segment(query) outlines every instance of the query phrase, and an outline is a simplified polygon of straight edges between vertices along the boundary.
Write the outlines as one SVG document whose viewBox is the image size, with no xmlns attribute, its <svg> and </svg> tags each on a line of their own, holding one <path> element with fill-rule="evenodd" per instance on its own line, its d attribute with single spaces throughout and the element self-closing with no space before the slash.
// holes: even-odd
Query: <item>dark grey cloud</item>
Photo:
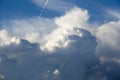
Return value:
<svg viewBox="0 0 120 80">
<path fill-rule="evenodd" d="M 77 35 L 68 35 L 68 39 L 71 40 L 75 41 L 71 43 L 70 42 L 69 46 L 63 49 L 64 48 L 57 48 L 57 50 L 56 51 L 52 53 L 46 52 L 42 52 L 40 49 L 38 44 L 36 43 L 31 43 L 26 40 L 20 40 L 22 41 L 18 44 L 20 45 L 10 45 L 3 47 L 0 48 L 0 60 L 1 58 L 0 66 L 0 70 L 3 75 L 4 75 L 6 80 L 21 80 L 19 79 L 26 80 L 46 80 L 44 79 L 49 78 L 53 79 L 57 77 L 52 73 L 57 69 L 59 70 L 59 79 L 65 80 L 67 79 L 71 79 L 71 80 L 75 79 L 77 80 L 86 78 L 88 72 L 94 67 L 99 66 L 99 60 L 95 55 L 95 49 L 97 44 L 96 41 L 95 37 L 92 36 L 91 33 L 83 29 L 79 29 L 83 33 L 83 37 L 81 37 Z M 74 30 L 78 30 L 78 28 L 77 29 Z M 45 77 L 48 76 L 50 77 Z"/>
<path fill-rule="evenodd" d="M 30 43 L 29 41 L 25 40 L 20 40 L 22 41 L 18 44 L 20 45 L 10 45 L 3 47 L 0 48 L 0 73 L 5 76 L 5 80 L 44 80 L 49 79 L 72 80 L 80 80 L 78 79 L 87 80 L 107 80 L 107 78 L 110 80 L 114 78 L 115 79 L 116 79 L 115 75 L 111 78 L 112 77 L 108 75 L 111 73 L 115 73 L 114 71 L 114 67 L 115 67 L 119 68 L 118 64 L 117 64 L 113 66 L 111 64 L 113 63 L 107 63 L 101 64 L 99 58 L 95 56 L 96 45 L 97 47 L 96 38 L 93 36 L 92 36 L 90 32 L 84 29 L 76 28 L 72 29 L 75 31 L 80 30 L 80 32 L 84 35 L 81 37 L 79 36 L 74 34 L 73 36 L 72 34 L 68 35 L 68 37 L 69 41 L 70 40 L 74 42 L 69 43 L 69 46 L 62 48 L 56 47 L 56 50 L 53 52 L 46 52 L 41 51 L 39 47 L 40 45 L 36 43 Z M 59 74 L 55 75 L 54 73 L 56 69 L 59 71 Z M 109 73 L 108 71 L 109 69 Z"/>
</svg>

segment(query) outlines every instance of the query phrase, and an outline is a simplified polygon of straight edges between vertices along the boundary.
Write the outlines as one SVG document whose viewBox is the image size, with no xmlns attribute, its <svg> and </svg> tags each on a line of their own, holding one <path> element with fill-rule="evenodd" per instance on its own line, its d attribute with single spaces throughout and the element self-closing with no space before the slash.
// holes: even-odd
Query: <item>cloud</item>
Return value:
<svg viewBox="0 0 120 80">
<path fill-rule="evenodd" d="M 120 35 L 120 31 L 119 33 L 120 29 L 119 27 L 120 25 L 120 21 L 111 21 L 113 22 L 106 23 L 99 27 L 97 31 L 96 36 L 98 40 L 98 44 L 99 42 L 97 49 L 97 53 L 98 51 L 99 55 L 103 55 L 103 57 L 109 58 L 115 60 L 113 59 L 118 59 L 119 62 L 119 58 L 120 46 L 120 40 L 119 42 L 120 38 L 119 39 Z"/>
<path fill-rule="evenodd" d="M 73 4 L 69 4 L 69 3 L 62 1 L 64 0 L 58 0 L 60 1 L 56 0 L 49 0 L 47 6 L 46 4 L 46 9 L 52 10 L 55 11 L 60 12 L 68 10 L 72 7 L 73 7 Z M 47 0 L 32 0 L 33 3 L 34 1 L 34 3 L 42 8 L 45 6 L 43 5 L 47 2 L 44 2 Z M 63 8 L 63 6 L 64 6 L 64 7 Z"/>
<path fill-rule="evenodd" d="M 107 13 L 111 16 L 116 17 L 114 18 L 120 19 L 120 15 L 119 14 L 120 12 L 116 10 L 107 10 Z"/>
<path fill-rule="evenodd" d="M 39 46 L 39 44 L 35 43 L 30 43 L 29 41 L 15 38 L 16 37 L 11 38 L 9 41 L 8 39 L 9 43 L 9 45 L 7 44 L 1 45 L 0 48 L 0 73 L 4 74 L 4 76 L 5 80 L 8 79 L 6 80 L 11 80 L 15 79 L 17 80 L 22 79 L 21 76 L 24 77 L 26 78 L 24 79 L 28 79 L 28 77 L 26 76 L 31 76 L 29 75 L 33 73 L 31 72 L 30 74 L 23 71 L 28 70 L 32 68 L 26 69 L 31 66 L 31 67 L 35 68 L 34 67 L 30 65 L 34 63 L 34 61 L 37 61 L 38 60 L 38 56 L 37 58 L 38 55 L 40 59 L 40 54 L 41 52 Z M 19 40 L 19 43 L 16 43 L 16 39 Z M 2 44 L 7 42 L 1 42 Z M 2 78 L 1 76 L 0 79 Z M 26 73 L 27 75 L 25 75 Z"/>
<path fill-rule="evenodd" d="M 55 29 L 53 31 L 50 35 L 48 35 L 45 42 L 45 47 L 44 45 L 40 48 L 44 49 L 42 50 L 46 49 L 50 51 L 55 51 L 53 50 L 57 47 L 61 48 L 59 47 L 64 47 L 68 45 L 70 45 L 68 44 L 75 41 L 69 40 L 69 36 L 70 34 L 75 35 L 77 35 L 81 37 L 83 36 L 83 32 L 82 34 L 83 31 L 78 28 L 87 28 L 83 26 L 87 26 L 87 21 L 89 18 L 89 16 L 87 10 L 83 10 L 76 7 L 74 7 L 71 11 L 66 13 L 65 15 L 61 17 L 55 18 L 55 22 L 58 27 Z"/>
<path fill-rule="evenodd" d="M 20 38 L 21 39 L 25 39 L 31 42 L 37 42 L 39 43 L 41 41 L 42 37 L 50 33 L 56 26 L 54 23 L 55 22 L 51 19 L 38 17 L 34 17 L 34 18 L 23 19 L 19 20 L 11 20 L 7 22 L 4 22 L 3 24 L 3 28 L 4 28 L 11 34 Z"/>
<path fill-rule="evenodd" d="M 68 78 L 75 79 L 82 79 L 86 78 L 88 71 L 90 70 L 97 65 L 99 65 L 99 61 L 97 57 L 95 55 L 96 41 L 95 37 L 90 34 L 90 32 L 83 29 L 76 28 L 72 30 L 75 31 L 81 30 L 77 33 L 81 33 L 83 34 L 82 37 L 77 34 L 72 34 L 67 35 L 67 40 L 70 40 L 70 43 L 63 48 L 59 47 L 53 52 L 47 52 L 41 51 L 39 47 L 40 45 L 36 43 L 31 43 L 26 40 L 20 40 L 20 43 L 17 45 L 10 45 L 3 47 L 0 48 L 0 55 L 1 63 L 0 61 L 1 66 L 0 67 L 0 71 L 4 74 L 6 79 L 11 80 L 15 79 L 20 80 L 18 79 L 33 80 L 33 79 L 36 80 L 42 79 L 43 80 L 51 78 L 52 79 L 58 78 L 61 79 L 70 79 Z M 67 74 L 71 76 L 72 77 L 68 77 Z M 60 73 L 58 73 L 58 69 Z M 53 75 L 56 74 L 57 74 L 59 75 Z M 47 77 L 44 76 L 47 75 Z M 78 70 L 77 72 L 75 71 Z M 89 47 L 89 51 L 88 49 Z M 56 70 L 57 68 L 57 72 Z M 49 74 L 48 72 L 49 70 Z M 94 76 L 93 74 L 92 76 Z"/>
<path fill-rule="evenodd" d="M 66 15 L 59 17 L 55 19 L 55 22 L 58 26 L 66 28 L 74 27 L 78 26 L 76 27 L 84 27 L 82 28 L 86 27 L 87 22 L 89 18 L 88 11 L 87 10 L 83 10 L 76 7 L 74 7 L 71 11 L 66 13 Z M 74 17 L 73 18 L 73 16 L 74 16 Z"/>
<path fill-rule="evenodd" d="M 4 29 L 0 31 L 0 46 L 5 46 L 13 44 L 19 44 L 20 42 L 20 40 L 18 38 L 14 37 L 13 37 Z"/>
<path fill-rule="evenodd" d="M 72 80 L 114 80 L 112 79 L 118 80 L 120 79 L 119 74 L 119 56 L 119 29 L 120 21 L 115 21 L 103 24 L 101 25 L 103 26 L 98 27 L 96 32 L 94 32 L 94 34 L 91 33 L 92 31 L 91 27 L 96 25 L 92 24 L 94 25 L 89 24 L 89 15 L 87 10 L 82 9 L 74 7 L 73 9 L 72 9 L 64 15 L 63 16 L 52 19 L 42 18 L 37 18 L 18 20 L 13 20 L 8 22 L 8 24 L 4 24 L 3 30 L 0 30 L 0 64 L 0 73 L 4 76 L 6 80 L 42 80 L 51 79 Z M 96 51 L 96 46 L 97 48 L 97 54 Z M 15 35 L 18 33 L 20 35 Z M 5 26 L 9 26 L 9 28 L 7 27 Z M 42 34 L 43 36 L 40 35 Z"/>
<path fill-rule="evenodd" d="M 58 69 L 57 69 L 53 72 L 55 76 L 56 75 L 60 75 L 58 74 L 60 73 Z"/>
<path fill-rule="evenodd" d="M 63 80 L 68 79 L 82 79 L 86 78 L 88 71 L 88 70 L 92 70 L 93 67 L 97 65 L 99 65 L 99 61 L 97 57 L 95 55 L 95 49 L 97 44 L 94 36 L 92 36 L 90 32 L 84 29 L 83 29 L 79 26 L 74 26 L 75 22 L 70 24 L 69 20 L 68 23 L 66 23 L 71 25 L 71 29 L 66 26 L 60 26 L 59 23 L 62 21 L 64 22 L 64 18 L 57 18 L 56 20 L 55 18 L 56 26 L 58 26 L 59 25 L 59 27 L 56 27 L 47 37 L 46 35 L 45 44 L 43 43 L 37 44 L 39 43 L 32 43 L 27 40 L 19 38 L 20 41 L 19 44 L 12 44 L 5 46 L 1 46 L 0 49 L 0 56 L 1 61 L 0 62 L 1 66 L 0 67 L 0 71 L 4 74 L 6 79 L 11 80 L 17 80 L 21 79 L 30 80 L 38 80 L 43 79 L 41 80 L 49 79 L 53 79 L 58 78 Z M 37 24 L 37 22 L 33 20 L 30 20 L 26 21 L 14 21 L 16 22 L 12 21 L 13 33 L 18 30 L 19 31 L 25 31 L 25 34 L 29 32 L 28 29 L 24 28 L 22 28 L 22 30 L 17 26 L 15 25 L 19 25 L 22 26 L 23 24 L 31 30 L 30 32 L 35 32 L 38 30 L 42 30 L 40 29 L 39 29 L 35 26 L 39 24 L 39 20 Z M 66 15 L 72 16 L 80 13 L 81 11 L 81 15 L 78 15 L 79 18 L 82 16 L 86 16 L 86 11 L 76 8 L 69 12 L 71 13 L 66 13 Z M 5 40 L 11 41 L 12 37 L 14 37 L 14 35 L 10 35 L 9 30 L 10 32 L 9 28 L 7 32 L 7 30 L 2 30 L 4 35 L 5 36 L 1 39 L 7 41 Z M 84 19 L 74 19 L 75 20 L 79 20 L 82 22 L 78 25 L 83 24 Z M 42 50 L 41 49 L 40 47 L 43 47 L 44 45 L 46 49 Z M 34 24 L 34 27 L 35 28 L 37 28 L 38 29 L 33 30 L 32 28 Z M 33 36 L 29 33 L 30 34 L 27 34 L 27 37 Z M 49 48 L 53 48 L 53 52 L 50 51 Z M 36 33 L 37 38 L 38 36 L 38 34 Z M 87 17 L 83 17 L 81 18 L 85 18 Z M 58 70 L 59 70 L 59 74 L 58 74 Z M 57 74 L 57 76 L 53 74 Z M 52 26 L 51 23 L 50 26 Z M 23 35 L 22 35 L 23 37 L 25 36 Z M 94 75 L 95 74 L 91 75 L 94 76 Z M 13 23 L 13 22 L 14 22 L 14 26 Z M 10 36 L 10 40 L 9 38 Z"/>
<path fill-rule="evenodd" d="M 0 80 L 4 80 L 5 79 L 4 75 L 0 74 Z"/>
</svg>

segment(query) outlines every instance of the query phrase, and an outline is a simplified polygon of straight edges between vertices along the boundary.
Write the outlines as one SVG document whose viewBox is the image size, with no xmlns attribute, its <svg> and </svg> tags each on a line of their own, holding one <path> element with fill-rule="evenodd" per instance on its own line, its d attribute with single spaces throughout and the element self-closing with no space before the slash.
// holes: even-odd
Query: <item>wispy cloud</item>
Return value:
<svg viewBox="0 0 120 80">
<path fill-rule="evenodd" d="M 44 6 L 45 4 L 46 6 L 45 6 L 46 8 L 47 9 L 55 11 L 62 12 L 67 10 L 71 8 L 72 6 L 73 8 L 73 4 L 68 3 L 63 1 L 64 0 L 49 0 L 47 4 L 47 5 L 46 4 L 46 0 L 32 0 L 33 3 L 34 1 L 34 3 L 42 8 L 44 8 Z"/>
<path fill-rule="evenodd" d="M 120 11 L 116 10 L 118 11 L 114 10 L 107 10 L 107 13 L 112 16 L 118 19 L 120 19 Z"/>
</svg>

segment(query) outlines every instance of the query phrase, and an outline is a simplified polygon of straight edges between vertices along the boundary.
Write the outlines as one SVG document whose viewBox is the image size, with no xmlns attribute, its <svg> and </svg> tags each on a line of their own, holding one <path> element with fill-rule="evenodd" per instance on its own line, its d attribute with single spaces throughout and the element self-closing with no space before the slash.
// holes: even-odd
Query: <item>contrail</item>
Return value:
<svg viewBox="0 0 120 80">
<path fill-rule="evenodd" d="M 49 0 L 46 0 L 46 1 L 41 11 L 40 16 L 41 18 L 43 11 L 44 13 L 44 9 L 45 9 L 47 5 Z"/>
</svg>

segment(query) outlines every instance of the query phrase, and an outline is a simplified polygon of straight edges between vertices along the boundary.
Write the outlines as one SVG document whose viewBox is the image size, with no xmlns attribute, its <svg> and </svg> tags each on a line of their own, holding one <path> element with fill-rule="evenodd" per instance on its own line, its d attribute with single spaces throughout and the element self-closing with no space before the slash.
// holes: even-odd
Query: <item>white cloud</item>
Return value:
<svg viewBox="0 0 120 80">
<path fill-rule="evenodd" d="M 69 40 L 68 36 L 71 35 L 77 35 L 81 37 L 83 36 L 81 35 L 85 33 L 83 32 L 78 28 L 86 28 L 86 25 L 88 28 L 87 23 L 88 18 L 89 20 L 89 16 L 87 10 L 84 10 L 74 7 L 71 11 L 66 13 L 65 15 L 61 17 L 55 18 L 55 22 L 58 27 L 54 30 L 53 31 L 50 35 L 47 36 L 47 41 L 45 43 L 45 47 L 43 44 L 43 47 L 40 47 L 44 50 L 45 49 L 46 51 L 46 49 L 50 51 L 54 51 L 55 48 L 58 47 L 60 48 L 68 46 L 71 42 L 75 42 L 71 40 Z"/>
<path fill-rule="evenodd" d="M 57 69 L 52 73 L 55 75 L 59 75 L 60 73 L 61 72 Z"/>
<path fill-rule="evenodd" d="M 13 44 L 19 44 L 20 42 L 20 40 L 18 39 L 19 38 L 13 37 L 7 32 L 8 31 L 4 29 L 0 31 L 0 46 L 7 46 Z"/>
<path fill-rule="evenodd" d="M 102 41 L 103 44 L 111 46 L 113 48 L 120 49 L 120 43 L 119 41 L 120 37 L 119 39 L 120 35 L 119 36 L 120 32 L 119 33 L 120 30 L 120 26 L 119 28 L 120 24 L 120 21 L 114 22 L 116 21 L 113 21 L 108 23 L 102 25 L 102 26 L 98 28 L 97 35 L 98 39 L 101 41 Z"/>
<path fill-rule="evenodd" d="M 4 29 L 5 30 L 1 30 L 0 32 L 1 36 L 0 34 L 0 39 L 1 41 L 5 41 L 10 40 L 10 37 L 7 31 Z"/>
<path fill-rule="evenodd" d="M 25 35 L 25 39 L 31 42 L 39 42 L 40 40 L 40 36 L 39 32 L 33 32 Z"/>
<path fill-rule="evenodd" d="M 120 19 L 120 14 L 119 16 L 120 12 L 116 10 L 107 10 L 107 12 L 109 15 L 118 19 Z"/>
<path fill-rule="evenodd" d="M 49 0 L 47 6 L 46 4 L 46 9 L 47 9 L 60 12 L 68 10 L 72 7 L 73 7 L 73 4 L 68 4 L 70 3 L 65 2 L 62 0 Z M 46 2 L 46 0 L 32 0 L 33 2 L 42 8 L 43 8 Z M 63 8 L 63 6 L 64 6 L 64 7 Z"/>
<path fill-rule="evenodd" d="M 120 56 L 119 58 L 120 53 L 119 55 L 120 49 L 120 26 L 119 28 L 120 24 L 120 21 L 111 21 L 113 22 L 106 23 L 99 27 L 96 33 L 96 36 L 98 40 L 98 44 L 99 42 L 97 49 L 97 53 L 101 56 L 105 58 L 109 58 L 107 59 L 115 61 L 118 59 L 117 63 L 118 61 L 119 63 L 119 60 Z"/>
<path fill-rule="evenodd" d="M 66 15 L 59 17 L 55 19 L 55 22 L 58 26 L 66 28 L 77 27 L 83 27 L 83 28 L 87 26 L 87 22 L 89 18 L 88 11 L 87 10 L 83 10 L 76 7 L 74 7 L 71 11 L 67 12 Z"/>
<path fill-rule="evenodd" d="M 34 42 L 38 42 L 39 43 L 43 37 L 44 36 L 50 33 L 56 26 L 54 23 L 55 22 L 51 19 L 37 17 L 35 18 L 24 19 L 18 20 L 12 20 L 7 22 L 9 23 L 4 23 L 3 26 L 4 24 L 4 28 L 6 28 L 11 34 L 20 38 L 21 39 L 27 39 L 29 41 Z"/>
</svg>

